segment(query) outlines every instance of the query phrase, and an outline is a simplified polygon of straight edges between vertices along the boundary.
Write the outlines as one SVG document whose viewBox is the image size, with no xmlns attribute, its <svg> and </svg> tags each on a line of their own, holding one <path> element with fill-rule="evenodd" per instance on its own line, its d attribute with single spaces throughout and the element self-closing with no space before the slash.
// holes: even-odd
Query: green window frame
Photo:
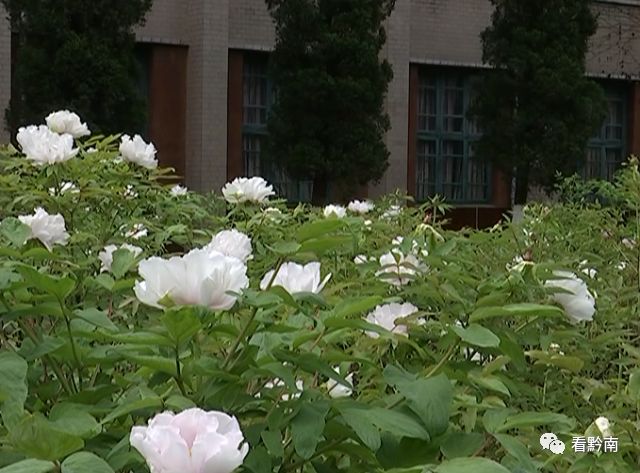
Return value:
<svg viewBox="0 0 640 473">
<path fill-rule="evenodd" d="M 474 159 L 473 143 L 481 136 L 477 125 L 467 118 L 467 113 L 472 97 L 472 85 L 473 75 L 463 70 L 448 68 L 422 68 L 419 74 L 416 169 L 416 197 L 419 202 L 437 194 L 444 196 L 448 202 L 459 204 L 488 203 L 491 195 L 491 164 Z"/>
<path fill-rule="evenodd" d="M 310 202 L 312 193 L 312 181 L 304 181 L 291 179 L 283 171 L 273 164 L 265 163 L 262 157 L 265 142 L 268 134 L 267 125 L 268 116 L 275 99 L 273 86 L 268 76 L 268 55 L 263 53 L 248 53 L 244 54 L 243 69 L 243 157 L 245 169 L 247 176 L 262 176 L 272 184 L 277 195 L 286 199 L 291 202 Z"/>
<path fill-rule="evenodd" d="M 628 90 L 625 85 L 613 82 L 601 83 L 604 90 L 607 103 L 607 111 L 606 116 L 600 128 L 595 135 L 591 137 L 588 143 L 585 160 L 582 167 L 582 178 L 587 179 L 599 179 L 612 180 L 615 173 L 619 168 L 626 156 L 627 151 L 628 121 Z"/>
</svg>

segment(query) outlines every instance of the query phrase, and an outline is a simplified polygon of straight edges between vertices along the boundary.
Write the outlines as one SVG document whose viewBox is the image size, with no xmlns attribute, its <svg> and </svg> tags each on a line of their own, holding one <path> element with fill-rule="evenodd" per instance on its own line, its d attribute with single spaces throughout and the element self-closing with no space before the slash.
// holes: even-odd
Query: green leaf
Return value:
<svg viewBox="0 0 640 473">
<path fill-rule="evenodd" d="M 141 366 L 153 369 L 173 376 L 177 376 L 177 368 L 175 359 L 158 356 L 144 355 L 133 355 L 128 353 L 120 352 L 123 357 Z"/>
<path fill-rule="evenodd" d="M 18 423 L 24 412 L 24 404 L 27 398 L 28 390 L 26 381 L 28 366 L 27 362 L 22 358 L 16 354 L 11 352 L 0 352 L 0 414 L 5 425 L 10 429 Z"/>
<path fill-rule="evenodd" d="M 23 245 L 31 235 L 31 228 L 27 225 L 21 222 L 18 218 L 12 217 L 6 217 L 0 224 L 0 233 L 6 237 L 13 246 L 19 247 Z"/>
<path fill-rule="evenodd" d="M 511 436 L 503 434 L 495 434 L 494 436 L 499 442 L 508 454 L 515 458 L 518 462 L 519 467 L 523 468 L 528 473 L 534 473 L 538 471 L 538 469 L 531 458 L 528 449 L 522 442 Z"/>
<path fill-rule="evenodd" d="M 93 453 L 84 451 L 86 452 L 78 452 L 70 456 L 63 461 L 61 467 L 61 473 L 114 473 L 114 471 L 107 462 Z"/>
<path fill-rule="evenodd" d="M 0 290 L 4 290 L 10 288 L 13 284 L 21 279 L 20 275 L 8 268 L 0 268 Z"/>
<path fill-rule="evenodd" d="M 278 242 L 270 246 L 268 244 L 267 248 L 279 255 L 289 256 L 296 254 L 300 250 L 301 246 L 298 242 Z"/>
<path fill-rule="evenodd" d="M 27 361 L 31 361 L 53 352 L 57 350 L 66 344 L 65 340 L 61 338 L 48 336 L 44 335 L 42 339 L 35 344 L 31 339 L 24 339 L 18 353 L 22 357 Z"/>
<path fill-rule="evenodd" d="M 26 282 L 35 287 L 54 296 L 60 301 L 64 301 L 69 294 L 73 291 L 76 285 L 75 281 L 68 277 L 61 278 L 52 276 L 42 273 L 31 267 L 27 266 L 18 266 L 17 269 L 23 277 Z"/>
<path fill-rule="evenodd" d="M 366 417 L 375 425 L 384 431 L 402 437 L 416 438 L 426 440 L 430 440 L 430 435 L 420 423 L 414 418 L 409 415 L 399 411 L 375 407 L 368 407 L 364 409 Z"/>
<path fill-rule="evenodd" d="M 110 340 L 127 344 L 147 346 L 159 346 L 172 347 L 173 345 L 170 339 L 163 335 L 150 332 L 137 331 L 139 332 L 120 333 L 116 334 L 108 332 L 102 331 L 100 333 Z"/>
<path fill-rule="evenodd" d="M 490 330 L 476 324 L 472 324 L 466 328 L 463 328 L 452 324 L 451 328 L 463 341 L 471 345 L 482 347 L 498 347 L 500 344 L 500 339 Z"/>
<path fill-rule="evenodd" d="M 350 316 L 364 313 L 374 308 L 382 302 L 383 298 L 380 296 L 371 296 L 367 297 L 353 298 L 346 299 L 337 305 L 333 311 L 333 316 L 339 318 L 346 318 Z"/>
<path fill-rule="evenodd" d="M 48 461 L 28 459 L 0 468 L 0 473 L 47 473 L 53 471 L 56 467 L 55 463 Z"/>
<path fill-rule="evenodd" d="M 149 398 L 140 399 L 123 404 L 115 409 L 101 421 L 101 424 L 106 424 L 120 417 L 139 410 L 148 409 L 158 409 L 163 407 L 163 400 L 159 397 L 147 397 Z"/>
<path fill-rule="evenodd" d="M 310 239 L 319 237 L 327 234 L 344 227 L 345 223 L 338 219 L 321 219 L 319 220 L 315 220 L 305 224 L 300 227 L 296 235 L 296 240 L 303 242 Z"/>
<path fill-rule="evenodd" d="M 636 401 L 640 400 L 640 370 L 636 370 L 631 373 L 629 379 L 628 388 L 628 392 L 631 397 Z"/>
<path fill-rule="evenodd" d="M 380 448 L 381 442 L 381 437 L 378 429 L 367 415 L 365 409 L 340 409 L 342 419 L 356 434 L 365 445 L 371 450 L 375 452 Z"/>
<path fill-rule="evenodd" d="M 574 425 L 573 421 L 568 417 L 566 415 L 548 412 L 526 412 L 512 415 L 496 430 L 496 433 L 502 433 L 515 428 L 545 426 L 554 426 L 559 424 L 565 428 L 569 428 Z"/>
<path fill-rule="evenodd" d="M 395 385 L 399 391 L 407 400 L 408 405 L 423 421 L 429 433 L 433 437 L 440 435 L 447 430 L 449 422 L 449 415 L 453 397 L 453 388 L 448 378 L 443 374 L 427 379 L 418 379 L 390 364 L 384 371 L 384 377 L 388 384 Z"/>
<path fill-rule="evenodd" d="M 490 376 L 484 375 L 480 373 L 474 372 L 469 372 L 468 375 L 470 380 L 475 383 L 481 387 L 503 394 L 509 397 L 512 395 L 504 383 L 498 378 L 494 376 Z"/>
<path fill-rule="evenodd" d="M 120 248 L 113 252 L 113 258 L 111 268 L 111 272 L 116 279 L 121 279 L 136 263 L 136 255 L 131 251 L 125 248 Z"/>
<path fill-rule="evenodd" d="M 484 458 L 455 458 L 455 459 L 445 461 L 434 470 L 437 473 L 511 473 L 510 471 L 501 465 L 491 460 Z"/>
<path fill-rule="evenodd" d="M 563 310 L 556 306 L 528 303 L 520 303 L 494 307 L 482 307 L 475 310 L 469 317 L 469 322 L 476 322 L 490 318 L 501 317 L 516 317 L 539 316 L 541 317 L 564 316 Z"/>
<path fill-rule="evenodd" d="M 187 342 L 199 331 L 202 326 L 199 318 L 196 313 L 194 308 L 190 307 L 186 307 L 178 310 L 168 310 L 162 317 L 162 321 L 167 330 L 172 341 L 179 346 Z"/>
<path fill-rule="evenodd" d="M 74 312 L 75 315 L 85 321 L 97 327 L 105 329 L 113 332 L 118 330 L 118 327 L 111 321 L 106 313 L 95 308 L 86 308 L 88 309 L 76 310 Z"/>
<path fill-rule="evenodd" d="M 319 356 L 313 353 L 293 353 L 282 350 L 275 351 L 275 356 L 282 361 L 288 362 L 311 374 L 318 373 L 337 382 L 345 387 L 352 388 L 352 386 L 347 385 L 341 376 L 337 373 Z"/>
<path fill-rule="evenodd" d="M 43 460 L 56 461 L 60 460 L 70 454 L 85 447 L 82 438 L 67 433 L 57 429 L 55 425 L 47 420 L 40 414 L 28 415 L 20 422 L 9 431 L 9 438 L 14 447 L 20 452 L 30 457 Z"/>
<path fill-rule="evenodd" d="M 172 395 L 164 401 L 164 406 L 169 409 L 177 411 L 182 411 L 191 408 L 196 407 L 195 403 L 189 399 L 183 396 L 179 395 Z"/>
<path fill-rule="evenodd" d="M 49 419 L 55 428 L 66 433 L 85 439 L 89 439 L 98 435 L 101 429 L 96 419 L 87 412 L 83 410 L 84 406 L 73 404 L 63 403 L 54 405 L 50 413 Z"/>
<path fill-rule="evenodd" d="M 284 455 L 284 448 L 282 436 L 281 432 L 279 431 L 264 430 L 261 434 L 261 437 L 270 455 L 277 458 L 282 458 Z"/>
<path fill-rule="evenodd" d="M 352 235 L 334 235 L 320 238 L 309 239 L 302 243 L 300 250 L 300 253 L 313 253 L 319 256 L 329 251 L 352 246 L 354 242 Z"/>
<path fill-rule="evenodd" d="M 485 439 L 483 435 L 478 433 L 472 433 L 454 432 L 446 436 L 441 446 L 441 450 L 444 456 L 449 459 L 461 457 L 468 457 L 480 449 L 480 448 L 484 443 Z"/>
<path fill-rule="evenodd" d="M 318 444 L 321 440 L 325 425 L 325 418 L 329 410 L 330 404 L 324 400 L 311 403 L 304 403 L 297 414 L 292 420 L 291 426 L 293 442 L 296 453 L 304 459 L 309 459 L 315 452 Z"/>
</svg>

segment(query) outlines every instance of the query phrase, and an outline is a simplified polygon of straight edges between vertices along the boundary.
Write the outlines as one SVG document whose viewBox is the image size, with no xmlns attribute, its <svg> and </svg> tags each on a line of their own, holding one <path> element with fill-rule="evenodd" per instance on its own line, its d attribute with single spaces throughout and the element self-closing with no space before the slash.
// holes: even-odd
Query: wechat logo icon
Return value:
<svg viewBox="0 0 640 473">
<path fill-rule="evenodd" d="M 564 453 L 565 449 L 565 444 L 560 440 L 557 437 L 554 433 L 544 433 L 540 438 L 540 444 L 544 450 L 546 449 L 557 455 Z"/>
</svg>

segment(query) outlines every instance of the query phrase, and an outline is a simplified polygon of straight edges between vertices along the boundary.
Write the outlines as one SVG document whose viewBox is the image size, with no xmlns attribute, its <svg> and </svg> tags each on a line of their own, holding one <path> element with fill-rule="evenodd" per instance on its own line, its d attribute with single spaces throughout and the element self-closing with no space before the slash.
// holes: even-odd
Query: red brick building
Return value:
<svg viewBox="0 0 640 473">
<path fill-rule="evenodd" d="M 290 182 L 281 173 L 263 169 L 260 159 L 266 130 L 265 123 L 272 97 L 265 66 L 274 41 L 274 29 L 263 0 L 155 0 L 145 26 L 137 31 L 142 61 L 147 72 L 146 87 L 150 101 L 148 134 L 158 148 L 161 163 L 175 167 L 192 190 L 217 190 L 229 179 L 240 175 L 267 174 L 281 193 L 293 199 L 306 199 L 310 194 L 309 182 Z M 392 127 L 386 138 L 391 155 L 389 170 L 379 183 L 361 191 L 371 197 L 399 189 L 412 195 L 419 201 L 437 192 L 456 206 L 455 217 L 459 223 L 482 226 L 494 223 L 511 205 L 510 183 L 496 170 L 472 160 L 472 144 L 478 129 L 464 117 L 471 93 L 470 81 L 482 69 L 480 33 L 490 22 L 491 6 L 489 0 L 397 0 L 395 10 L 387 23 L 388 41 L 383 53 L 395 69 L 386 104 Z M 590 140 L 584 175 L 608 177 L 626 155 L 640 152 L 640 39 L 640 0 L 595 1 L 599 16 L 599 32 L 593 37 L 587 61 L 589 75 L 601 81 L 609 101 L 608 115 L 599 133 Z M 3 18 L 0 22 L 0 109 L 5 107 L 10 96 L 11 35 Z"/>
</svg>

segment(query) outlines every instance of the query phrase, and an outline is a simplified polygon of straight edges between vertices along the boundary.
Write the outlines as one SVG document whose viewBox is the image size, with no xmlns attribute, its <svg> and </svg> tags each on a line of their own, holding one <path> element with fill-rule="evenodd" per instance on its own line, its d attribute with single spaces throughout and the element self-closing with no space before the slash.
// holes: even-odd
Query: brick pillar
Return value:
<svg viewBox="0 0 640 473">
<path fill-rule="evenodd" d="M 158 149 L 158 158 L 161 165 L 167 167 L 173 167 L 179 176 L 184 176 L 185 172 L 186 120 L 186 93 L 188 47 L 182 46 L 166 45 L 156 44 L 151 46 L 151 50 L 149 70 L 149 136 Z"/>
<path fill-rule="evenodd" d="M 11 38 L 10 25 L 4 8 L 0 4 L 0 144 L 7 143 L 10 138 L 9 133 L 6 127 L 4 119 L 4 111 L 8 108 L 11 96 Z"/>
<path fill-rule="evenodd" d="M 403 191 L 407 191 L 407 137 L 408 123 L 407 106 L 409 99 L 410 30 L 411 10 L 411 2 L 406 0 L 396 2 L 394 10 L 386 24 L 387 40 L 383 53 L 392 66 L 394 75 L 393 79 L 390 83 L 386 101 L 386 108 L 390 118 L 391 127 L 386 137 L 386 143 L 390 153 L 389 162 L 389 167 L 379 184 L 370 188 L 370 195 L 373 197 L 399 189 Z"/>
<path fill-rule="evenodd" d="M 245 175 L 243 152 L 242 134 L 243 118 L 243 71 L 244 63 L 243 52 L 238 50 L 230 50 L 229 55 L 228 82 L 227 131 L 227 180 L 231 180 Z"/>
<path fill-rule="evenodd" d="M 227 167 L 227 96 L 229 17 L 229 0 L 191 0 L 184 5 L 188 10 L 186 25 L 189 46 L 187 90 L 187 158 L 186 169 L 187 185 L 194 190 L 205 191 L 215 190 L 219 191 L 226 181 Z"/>
<path fill-rule="evenodd" d="M 640 82 L 635 81 L 630 83 L 629 88 L 630 86 L 628 113 L 629 118 L 628 127 L 628 154 L 633 154 L 640 157 Z"/>
</svg>

